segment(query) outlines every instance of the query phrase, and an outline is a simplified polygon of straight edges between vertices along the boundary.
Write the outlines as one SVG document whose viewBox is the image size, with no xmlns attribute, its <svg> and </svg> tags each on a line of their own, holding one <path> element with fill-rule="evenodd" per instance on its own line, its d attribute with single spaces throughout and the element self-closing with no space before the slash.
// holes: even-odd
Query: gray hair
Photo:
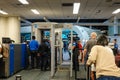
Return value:
<svg viewBox="0 0 120 80">
<path fill-rule="evenodd" d="M 97 38 L 97 36 L 96 32 L 92 32 L 91 35 L 92 36 L 96 36 Z"/>
</svg>

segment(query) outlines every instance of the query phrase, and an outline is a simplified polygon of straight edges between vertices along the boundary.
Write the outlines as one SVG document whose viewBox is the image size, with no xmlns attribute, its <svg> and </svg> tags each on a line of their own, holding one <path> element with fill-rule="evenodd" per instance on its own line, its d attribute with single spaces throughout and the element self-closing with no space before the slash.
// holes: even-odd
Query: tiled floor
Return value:
<svg viewBox="0 0 120 80">
<path fill-rule="evenodd" d="M 50 78 L 50 71 L 40 71 L 40 69 L 33 69 L 31 70 L 23 70 L 6 79 L 0 79 L 1 80 L 15 80 L 15 76 L 17 75 L 21 75 L 22 76 L 22 80 L 75 80 L 75 79 L 74 75 L 75 77 L 74 72 L 73 70 L 73 77 L 70 77 L 70 71 L 58 71 L 56 72 L 54 77 L 52 78 Z M 85 73 L 84 66 L 81 66 L 79 71 L 77 73 L 77 77 L 84 78 L 86 77 Z"/>
<path fill-rule="evenodd" d="M 50 71 L 44 71 L 46 72 L 41 71 L 38 69 L 33 69 L 31 70 L 23 70 L 10 77 L 7 79 L 0 79 L 1 80 L 15 80 L 15 76 L 17 75 L 21 75 L 22 76 L 22 80 L 49 80 L 50 76 Z M 19 80 L 19 79 L 18 78 L 18 80 Z"/>
</svg>

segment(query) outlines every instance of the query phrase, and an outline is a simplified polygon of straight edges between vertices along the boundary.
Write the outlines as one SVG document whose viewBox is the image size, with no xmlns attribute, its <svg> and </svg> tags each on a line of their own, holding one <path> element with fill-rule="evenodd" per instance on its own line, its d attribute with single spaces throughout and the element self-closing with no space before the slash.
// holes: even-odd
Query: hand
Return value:
<svg viewBox="0 0 120 80">
<path fill-rule="evenodd" d="M 84 64 L 84 59 L 82 59 L 82 63 Z"/>
</svg>

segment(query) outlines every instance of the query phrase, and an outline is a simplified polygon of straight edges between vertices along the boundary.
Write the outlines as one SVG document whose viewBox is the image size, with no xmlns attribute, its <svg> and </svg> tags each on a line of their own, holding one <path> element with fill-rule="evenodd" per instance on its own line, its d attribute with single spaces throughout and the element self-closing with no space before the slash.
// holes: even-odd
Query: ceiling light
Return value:
<svg viewBox="0 0 120 80">
<path fill-rule="evenodd" d="M 7 15 L 9 13 L 4 12 L 6 11 L 0 10 L 0 13 L 3 14 Z"/>
<path fill-rule="evenodd" d="M 78 14 L 78 13 L 80 7 L 80 3 L 74 3 L 73 10 L 73 14 Z"/>
<path fill-rule="evenodd" d="M 116 9 L 115 12 L 114 10 L 112 14 L 116 14 L 120 12 L 120 9 Z"/>
<path fill-rule="evenodd" d="M 35 14 L 41 14 L 35 9 L 31 9 L 31 11 Z"/>
<path fill-rule="evenodd" d="M 51 22 L 45 17 L 42 18 L 47 22 Z"/>
<path fill-rule="evenodd" d="M 21 2 L 23 4 L 29 4 L 28 1 L 24 0 L 19 0 L 19 2 Z"/>
</svg>

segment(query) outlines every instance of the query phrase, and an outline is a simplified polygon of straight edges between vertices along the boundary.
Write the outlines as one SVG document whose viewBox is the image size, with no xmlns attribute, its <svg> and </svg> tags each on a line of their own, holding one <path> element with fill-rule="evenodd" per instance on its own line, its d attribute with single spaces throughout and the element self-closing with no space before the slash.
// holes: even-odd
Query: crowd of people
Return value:
<svg viewBox="0 0 120 80">
<path fill-rule="evenodd" d="M 115 63 L 115 56 L 118 52 L 118 48 L 117 39 L 114 39 L 114 48 L 112 49 L 108 47 L 108 40 L 107 36 L 103 34 L 98 36 L 98 38 L 97 39 L 97 34 L 94 32 L 92 32 L 90 36 L 90 38 L 86 43 L 84 47 L 82 45 L 81 41 L 74 38 L 72 43 L 70 42 L 67 47 L 65 45 L 65 50 L 66 48 L 69 52 L 70 57 L 73 61 L 73 71 L 75 68 L 76 63 L 78 65 L 77 70 L 79 70 L 79 63 L 81 63 L 85 64 L 85 71 L 86 69 L 88 73 L 89 71 L 91 72 L 87 74 L 87 77 L 91 79 L 89 80 L 120 80 L 120 69 Z M 29 64 L 31 69 L 32 67 L 32 69 L 36 68 L 40 68 L 42 70 L 40 71 L 45 71 L 49 69 L 50 71 L 51 63 L 51 54 L 50 43 L 47 39 L 43 39 L 40 44 L 36 39 L 35 36 L 32 36 L 32 40 L 31 41 L 26 43 L 27 45 L 27 53 L 28 53 L 26 57 L 26 68 L 29 68 Z M 0 43 L 0 52 L 1 53 L 2 47 Z M 70 50 L 72 50 L 73 56 L 71 58 L 71 53 Z M 0 54 L 0 62 L 2 58 L 2 55 Z M 76 50 L 78 51 L 76 55 Z M 77 54 L 77 59 L 76 57 Z M 30 56 L 30 61 L 29 59 Z"/>
<path fill-rule="evenodd" d="M 88 66 L 92 64 L 96 65 L 94 66 L 96 70 L 95 69 L 96 74 L 96 78 L 94 79 L 90 79 L 93 80 L 97 80 L 95 79 L 100 80 L 120 80 L 120 67 L 119 69 L 115 63 L 115 57 L 111 48 L 108 47 L 108 40 L 106 36 L 104 35 L 100 35 L 97 40 L 96 45 L 95 45 L 92 47 L 90 52 L 89 55 L 86 65 L 87 64 Z"/>
<path fill-rule="evenodd" d="M 85 64 L 85 70 L 87 70 L 87 78 L 90 80 L 120 80 L 120 68 L 116 65 L 115 61 L 115 57 L 118 53 L 118 48 L 117 39 L 114 39 L 113 41 L 114 47 L 112 50 L 109 46 L 108 48 L 108 42 L 109 44 L 107 36 L 104 34 L 102 34 L 97 37 L 97 34 L 94 32 L 92 32 L 90 36 L 90 38 L 86 43 L 84 47 L 81 47 L 83 46 L 78 44 L 79 40 L 77 40 L 73 39 L 73 43 L 68 44 L 70 45 L 69 48 L 72 49 L 73 54 L 72 58 L 73 56 L 73 71 L 76 65 L 78 67 L 76 67 L 77 69 L 75 70 L 79 70 L 78 66 L 80 62 L 84 64 Z M 79 56 L 81 56 L 80 61 L 79 60 Z M 77 49 L 79 52 L 74 51 Z M 77 55 L 77 58 L 74 56 Z M 77 46 L 79 45 L 80 47 Z"/>
<path fill-rule="evenodd" d="M 28 43 L 27 44 L 27 50 L 28 54 L 27 58 L 26 62 L 27 60 L 26 65 L 27 63 L 27 68 L 28 68 L 30 63 L 31 66 L 29 67 L 33 69 L 35 68 L 39 68 L 42 70 L 40 71 L 45 71 L 50 69 L 50 59 L 51 61 L 50 56 L 51 56 L 50 51 L 50 44 L 48 40 L 47 39 L 43 39 L 41 43 L 41 44 L 36 40 L 34 39 L 36 39 L 35 36 L 32 36 L 32 40 Z M 29 57 L 30 55 L 31 59 L 29 61 Z"/>
</svg>

